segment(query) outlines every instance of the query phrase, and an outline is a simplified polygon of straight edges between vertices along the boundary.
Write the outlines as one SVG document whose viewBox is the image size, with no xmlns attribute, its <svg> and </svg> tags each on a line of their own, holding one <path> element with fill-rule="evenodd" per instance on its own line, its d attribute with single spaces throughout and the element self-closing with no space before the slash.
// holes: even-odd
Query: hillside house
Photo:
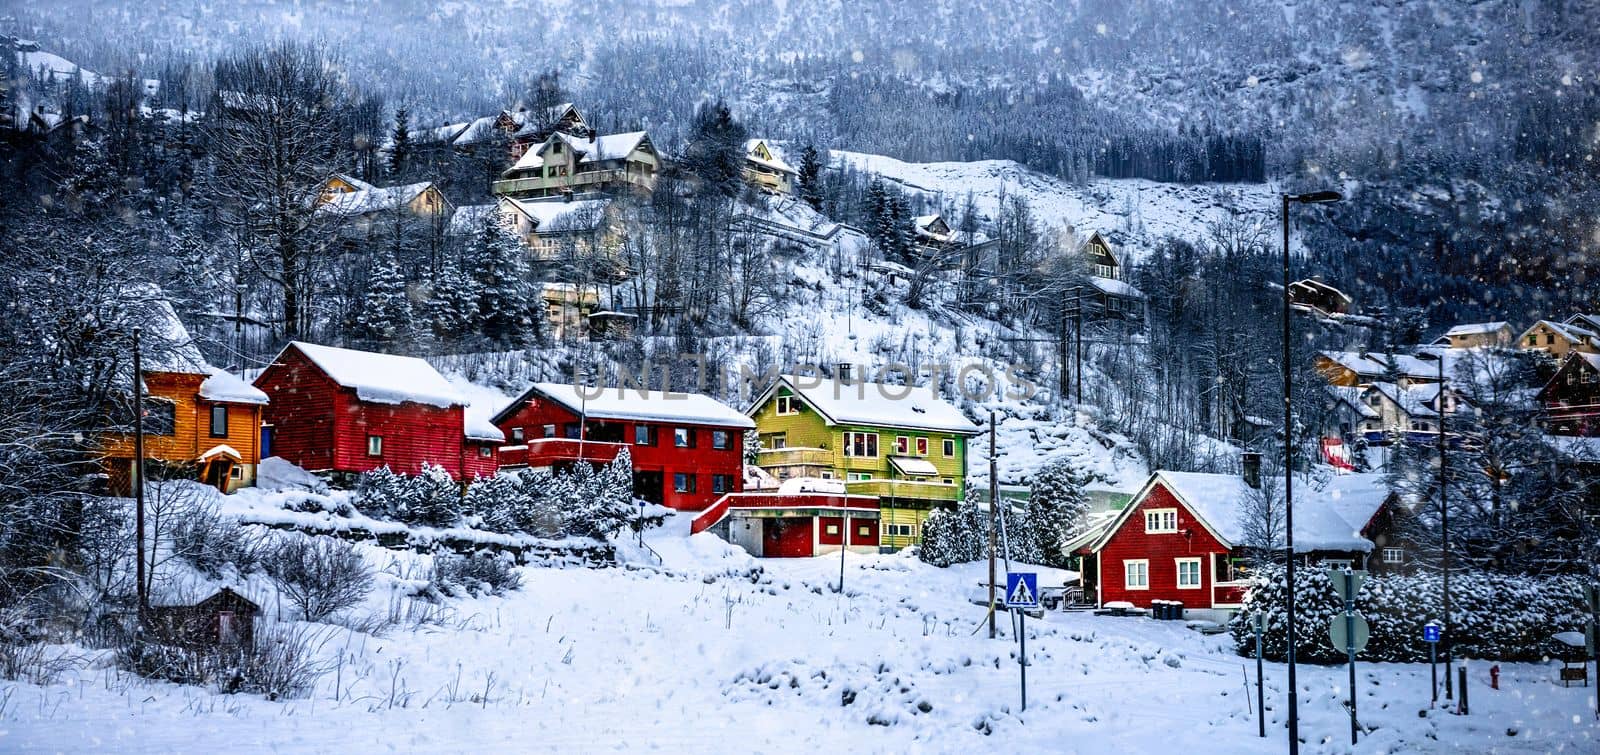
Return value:
<svg viewBox="0 0 1600 755">
<path fill-rule="evenodd" d="M 1547 432 L 1561 436 L 1600 437 L 1600 355 L 1573 351 L 1568 353 L 1555 373 L 1536 396 L 1544 412 L 1543 421 Z"/>
<path fill-rule="evenodd" d="M 259 433 L 268 397 L 237 376 L 208 365 L 168 301 L 158 300 L 152 302 L 141 369 L 145 396 L 143 411 L 145 470 L 152 477 L 196 479 L 227 493 L 253 484 L 260 455 Z M 101 436 L 101 447 L 111 492 L 121 494 L 131 491 L 136 478 L 132 417 L 114 423 L 114 428 Z"/>
<path fill-rule="evenodd" d="M 1456 325 L 1448 329 L 1435 344 L 1455 349 L 1463 349 L 1487 347 L 1509 347 L 1515 339 L 1517 335 L 1510 324 L 1504 321 L 1487 322 Z"/>
<path fill-rule="evenodd" d="M 383 220 L 401 212 L 406 217 L 418 218 L 442 228 L 455 209 L 434 183 L 423 182 L 387 187 L 379 187 L 344 174 L 336 174 L 323 182 L 313 203 L 319 216 L 338 220 L 348 228 L 362 234 L 369 234 L 375 229 L 381 230 Z"/>
<path fill-rule="evenodd" d="M 1439 380 L 1437 363 L 1404 354 L 1387 354 L 1375 352 L 1323 351 L 1313 357 L 1313 366 L 1332 386 L 1366 386 L 1375 382 L 1388 381 L 1404 387 L 1424 383 L 1435 383 Z"/>
<path fill-rule="evenodd" d="M 568 195 L 566 199 L 556 198 L 539 201 L 500 197 L 499 210 L 508 227 L 528 248 L 534 266 L 577 259 L 592 259 L 601 263 L 598 268 L 620 279 L 625 273 L 618 233 L 619 211 L 612 199 L 603 195 L 579 198 Z"/>
<path fill-rule="evenodd" d="M 1308 278 L 1291 283 L 1289 287 L 1290 302 L 1293 309 L 1325 317 L 1347 314 L 1351 311 L 1353 301 L 1351 297 L 1334 287 L 1314 278 Z"/>
<path fill-rule="evenodd" d="M 652 191 L 662 161 L 646 131 L 637 131 L 587 138 L 556 132 L 536 147 L 528 149 L 492 188 L 495 194 L 521 198 L 554 196 L 583 192 L 631 188 Z"/>
<path fill-rule="evenodd" d="M 1097 231 L 1091 231 L 1078 242 L 1075 252 L 1083 258 L 1089 273 L 1087 281 L 1091 289 L 1086 292 L 1085 310 L 1110 319 L 1142 320 L 1144 316 L 1146 296 L 1128 281 L 1124 269 L 1112 245 Z"/>
<path fill-rule="evenodd" d="M 1282 479 L 1261 477 L 1258 461 L 1246 463 L 1243 475 L 1157 471 L 1097 539 L 1076 551 L 1082 558 L 1081 580 L 1086 592 L 1100 605 L 1120 601 L 1147 608 L 1155 600 L 1180 601 L 1188 609 L 1238 610 L 1247 587 L 1252 541 L 1269 529 L 1260 516 L 1250 514 L 1273 496 L 1282 497 Z M 1394 512 L 1400 508 L 1379 475 L 1337 475 L 1321 485 L 1296 479 L 1294 507 L 1294 556 L 1298 563 L 1333 568 L 1350 567 L 1378 572 L 1404 570 L 1414 554 L 1396 534 Z M 1277 551 L 1283 551 L 1281 521 L 1275 539 Z"/>
<path fill-rule="evenodd" d="M 1587 353 L 1600 353 L 1600 332 L 1575 324 L 1558 323 L 1548 320 L 1540 320 L 1519 335 L 1516 340 L 1516 345 L 1523 349 L 1543 351 L 1555 359 L 1561 359 L 1572 351 Z"/>
<path fill-rule="evenodd" d="M 498 113 L 463 122 L 445 124 L 431 128 L 419 128 L 412 133 L 413 149 L 420 151 L 451 151 L 464 154 L 476 153 L 486 147 L 503 146 L 507 151 L 508 159 L 515 161 L 524 155 L 528 149 L 543 142 L 553 133 L 565 133 L 582 138 L 592 137 L 593 131 L 572 103 L 563 103 L 549 108 L 543 118 L 536 117 L 535 112 L 525 107 L 503 110 Z M 393 145 L 385 144 L 385 150 Z"/>
<path fill-rule="evenodd" d="M 728 493 L 739 493 L 743 488 L 745 433 L 756 425 L 745 415 L 704 395 L 625 388 L 585 388 L 563 383 L 537 383 L 491 418 L 507 439 L 501 453 L 507 466 L 543 469 L 568 468 L 577 463 L 607 464 L 626 448 L 633 459 L 634 496 L 678 510 L 703 511 Z"/>
<path fill-rule="evenodd" d="M 1449 430 L 1448 424 L 1458 415 L 1463 422 L 1472 410 L 1465 400 L 1455 391 L 1447 388 L 1441 392 L 1438 382 L 1405 386 L 1396 383 L 1379 381 L 1359 389 L 1361 402 L 1377 414 L 1376 418 L 1362 419 L 1360 434 L 1370 444 L 1384 444 L 1398 440 L 1407 442 L 1434 443 L 1440 430 L 1440 402 L 1442 401 L 1447 434 Z"/>
<path fill-rule="evenodd" d="M 762 445 L 755 462 L 781 481 L 794 478 L 843 479 L 848 493 L 878 497 L 882 519 L 881 547 L 895 550 L 919 542 L 923 523 L 931 510 L 953 506 L 964 493 L 967 441 L 979 430 L 956 406 L 937 397 L 931 387 L 913 388 L 874 383 L 801 376 L 779 376 L 753 401 L 746 413 L 755 420 Z"/>
<path fill-rule="evenodd" d="M 750 139 L 744 144 L 745 159 L 742 171 L 743 178 L 758 189 L 779 194 L 792 194 L 798 174 L 796 170 L 783 160 L 782 156 L 762 139 Z"/>
<path fill-rule="evenodd" d="M 430 365 L 422 359 L 294 342 L 284 347 L 254 383 L 274 400 L 265 417 L 272 453 L 311 472 L 348 475 L 385 467 L 403 474 L 418 474 L 425 463 L 441 467 L 458 479 L 492 475 L 498 466 L 498 448 L 505 441 L 497 429 L 482 422 L 468 422 L 465 399 Z"/>
<path fill-rule="evenodd" d="M 1562 322 L 1567 325 L 1576 326 L 1581 328 L 1600 333 L 1600 313 L 1579 313 L 1570 316 Z"/>
</svg>

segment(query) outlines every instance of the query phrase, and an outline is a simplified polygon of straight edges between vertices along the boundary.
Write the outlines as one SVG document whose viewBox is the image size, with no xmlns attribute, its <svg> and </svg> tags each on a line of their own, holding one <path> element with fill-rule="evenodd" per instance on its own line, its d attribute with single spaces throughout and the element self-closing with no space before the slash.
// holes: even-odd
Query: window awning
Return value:
<svg viewBox="0 0 1600 755">
<path fill-rule="evenodd" d="M 889 460 L 892 466 L 900 472 L 909 476 L 930 477 L 939 475 L 937 468 L 930 462 L 924 459 L 899 456 L 890 456 Z"/>
</svg>

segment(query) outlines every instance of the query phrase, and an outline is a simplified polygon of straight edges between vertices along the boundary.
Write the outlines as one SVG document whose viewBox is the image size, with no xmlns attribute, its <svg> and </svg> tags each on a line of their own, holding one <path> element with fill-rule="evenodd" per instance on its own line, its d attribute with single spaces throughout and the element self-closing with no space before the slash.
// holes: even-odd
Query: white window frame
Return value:
<svg viewBox="0 0 1600 755">
<path fill-rule="evenodd" d="M 1387 564 L 1404 564 L 1404 555 L 1405 549 L 1402 547 L 1391 547 L 1384 547 L 1382 553 L 1382 563 Z M 1393 553 L 1393 558 L 1390 557 Z"/>
<path fill-rule="evenodd" d="M 1202 568 L 1203 557 L 1180 557 L 1175 559 L 1176 577 L 1176 588 L 1182 590 L 1196 590 L 1203 589 L 1204 583 Z M 1193 564 L 1194 584 L 1184 584 L 1184 566 Z"/>
<path fill-rule="evenodd" d="M 913 447 L 916 456 L 922 457 L 926 457 L 930 455 L 930 446 L 929 439 L 925 437 L 918 437 L 913 440 Z"/>
<path fill-rule="evenodd" d="M 1354 562 L 1349 559 L 1324 559 L 1320 564 L 1327 569 L 1334 569 L 1341 570 L 1354 568 Z"/>
<path fill-rule="evenodd" d="M 895 455 L 906 456 L 910 454 L 911 448 L 911 440 L 910 436 L 896 436 L 895 441 Z"/>
<path fill-rule="evenodd" d="M 1177 520 L 1177 508 L 1161 508 L 1159 509 L 1148 509 L 1144 511 L 1145 529 L 1145 534 L 1174 534 L 1178 533 Z M 1170 514 L 1170 527 L 1163 526 L 1167 523 L 1163 520 Z M 1152 527 L 1153 518 L 1156 526 Z"/>
<path fill-rule="evenodd" d="M 956 456 L 956 444 L 954 439 L 943 439 L 942 445 L 943 455 L 948 458 Z"/>
<path fill-rule="evenodd" d="M 782 395 L 776 397 L 775 405 L 775 413 L 780 416 L 788 416 L 800 414 L 795 405 L 795 397 L 792 395 Z"/>
<path fill-rule="evenodd" d="M 873 479 L 872 474 L 867 472 L 847 472 L 846 477 L 847 481 L 867 481 Z"/>
<path fill-rule="evenodd" d="M 834 524 L 826 524 L 825 534 L 831 536 L 839 534 L 840 529 L 840 525 Z"/>
<path fill-rule="evenodd" d="M 381 457 L 383 453 L 383 437 L 380 435 L 369 435 L 367 437 L 367 455 L 370 457 Z"/>
<path fill-rule="evenodd" d="M 1132 559 L 1123 561 L 1124 571 L 1124 588 L 1131 591 L 1135 590 L 1146 591 L 1150 590 L 1149 581 L 1149 559 Z M 1131 575 L 1131 567 L 1141 567 L 1142 584 L 1132 584 Z"/>
<path fill-rule="evenodd" d="M 880 447 L 878 433 L 872 433 L 852 431 L 843 432 L 844 456 L 855 458 L 879 458 Z M 870 453 L 854 454 L 854 440 L 858 437 L 863 438 L 863 447 Z"/>
</svg>

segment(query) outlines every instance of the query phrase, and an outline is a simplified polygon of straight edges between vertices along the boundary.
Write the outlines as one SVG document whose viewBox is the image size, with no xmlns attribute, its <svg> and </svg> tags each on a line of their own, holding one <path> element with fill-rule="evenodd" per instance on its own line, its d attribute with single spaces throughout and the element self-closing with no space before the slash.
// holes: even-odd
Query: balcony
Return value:
<svg viewBox="0 0 1600 755">
<path fill-rule="evenodd" d="M 756 465 L 764 468 L 794 466 L 811 466 L 830 467 L 834 464 L 833 452 L 828 449 L 809 447 L 790 447 L 777 449 L 762 450 L 757 453 Z"/>
<path fill-rule="evenodd" d="M 575 439 L 559 438 L 543 438 L 531 440 L 522 445 L 510 445 L 501 447 L 501 466 L 549 467 L 582 459 L 591 463 L 604 464 L 613 461 L 626 444 L 588 440 L 581 442 Z"/>
<path fill-rule="evenodd" d="M 653 190 L 654 176 L 620 169 L 581 172 L 564 176 L 537 176 L 493 181 L 492 192 L 498 195 L 525 196 L 545 196 L 569 192 L 577 192 L 595 189 L 614 183 L 629 183 L 649 191 Z"/>
<path fill-rule="evenodd" d="M 846 488 L 850 494 L 873 495 L 878 496 L 887 506 L 890 499 L 913 499 L 946 502 L 955 502 L 961 500 L 962 486 L 931 481 L 873 479 L 874 480 L 846 481 Z"/>
</svg>

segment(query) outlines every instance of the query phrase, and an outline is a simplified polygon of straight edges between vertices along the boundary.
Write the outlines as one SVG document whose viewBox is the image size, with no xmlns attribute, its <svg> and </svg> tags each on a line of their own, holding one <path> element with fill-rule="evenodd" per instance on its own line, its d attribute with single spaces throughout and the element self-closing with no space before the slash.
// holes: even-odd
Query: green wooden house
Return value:
<svg viewBox="0 0 1600 755">
<path fill-rule="evenodd" d="M 916 388 L 803 376 L 778 376 L 746 411 L 756 422 L 761 444 L 756 463 L 780 480 L 801 477 L 844 479 L 848 493 L 878 496 L 881 510 L 880 547 L 896 550 L 918 542 L 926 515 L 936 507 L 953 507 L 964 490 L 969 439 L 980 431 L 956 406 L 939 398 L 931 387 Z"/>
</svg>

